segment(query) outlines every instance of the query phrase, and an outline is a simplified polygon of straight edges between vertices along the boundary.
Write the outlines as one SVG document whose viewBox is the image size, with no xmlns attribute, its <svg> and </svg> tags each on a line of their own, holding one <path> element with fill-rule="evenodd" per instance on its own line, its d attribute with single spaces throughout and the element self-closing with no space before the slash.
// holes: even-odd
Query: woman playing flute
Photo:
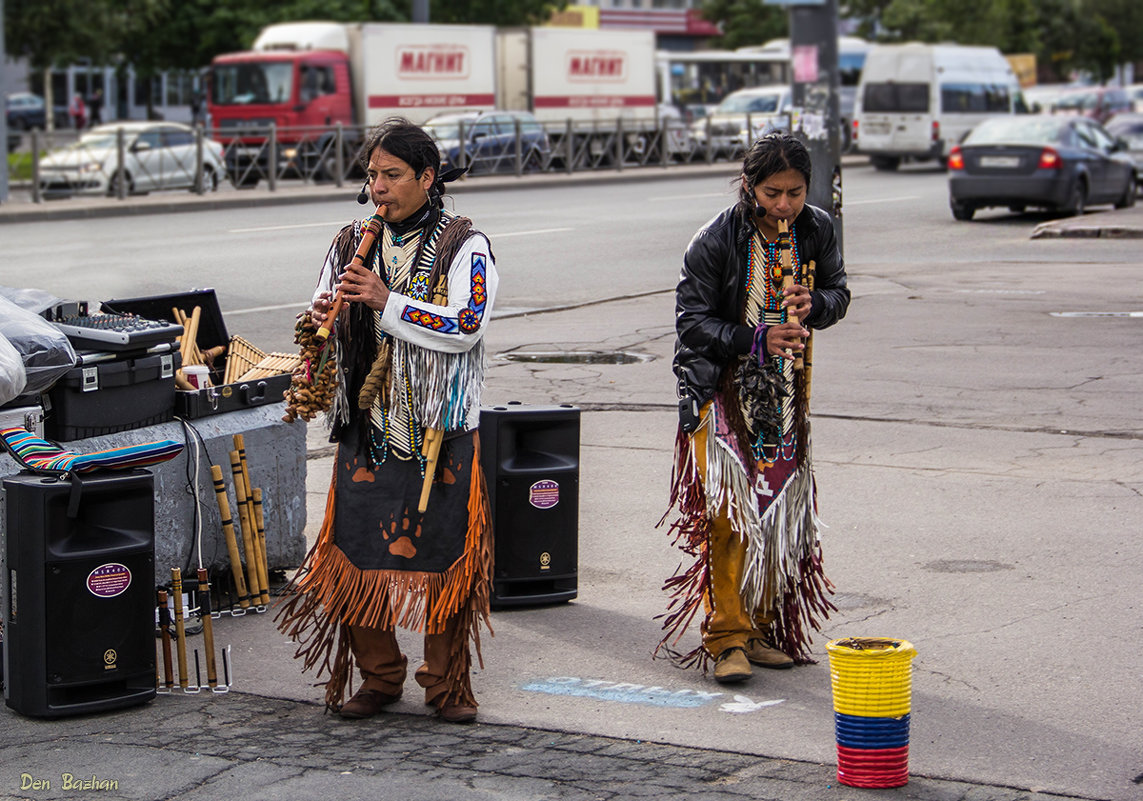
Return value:
<svg viewBox="0 0 1143 801">
<path fill-rule="evenodd" d="M 832 589 L 822 569 L 816 509 L 804 371 L 794 371 L 794 356 L 802 354 L 811 331 L 832 325 L 845 315 L 850 296 L 830 214 L 805 203 L 812 167 L 807 149 L 788 133 L 774 133 L 757 140 L 747 153 L 737 183 L 738 201 L 703 226 L 688 245 L 676 294 L 676 350 L 674 364 L 681 400 L 671 507 L 679 514 L 670 527 L 678 545 L 694 559 L 665 584 L 672 596 L 659 649 L 685 666 L 714 664 L 714 678 L 723 684 L 749 679 L 752 665 L 782 669 L 808 660 L 809 632 L 834 608 L 827 598 Z M 702 645 L 681 655 L 675 645 L 700 608 Z M 816 285 L 811 292 L 801 277 L 809 261 L 816 261 Z M 782 252 L 789 252 L 794 278 L 783 286 Z"/>
<path fill-rule="evenodd" d="M 346 718 L 370 718 L 401 697 L 408 666 L 394 635 L 397 625 L 425 633 L 425 660 L 414 674 L 427 702 L 448 722 L 475 720 L 477 704 L 470 683 L 470 639 L 479 653 L 479 624 L 488 624 L 491 528 L 477 433 L 485 357 L 483 338 L 497 288 L 497 275 L 488 237 L 442 207 L 443 184 L 457 173 L 441 175 L 439 150 L 431 136 L 406 120 L 390 119 L 372 132 L 364 149 L 370 193 L 382 225 L 375 247 L 355 261 L 364 223 L 356 222 L 339 232 L 328 254 L 312 304 L 310 324 L 331 326 L 339 374 L 337 397 L 327 415 L 338 451 L 323 527 L 281 616 L 281 628 L 298 641 L 305 666 L 329 668 L 326 703 Z M 355 663 L 363 679 L 359 691 L 343 703 Z M 335 293 L 345 302 L 336 320 L 327 319 Z M 440 446 L 435 466 L 424 444 L 426 438 Z M 423 512 L 418 509 L 426 481 L 432 494 Z"/>
</svg>

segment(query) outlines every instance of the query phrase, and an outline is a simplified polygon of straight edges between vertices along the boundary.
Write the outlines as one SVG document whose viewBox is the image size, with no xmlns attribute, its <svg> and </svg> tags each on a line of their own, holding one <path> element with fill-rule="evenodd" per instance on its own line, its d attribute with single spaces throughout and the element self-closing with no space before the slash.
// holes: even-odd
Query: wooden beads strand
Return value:
<svg viewBox="0 0 1143 801">
<path fill-rule="evenodd" d="M 332 405 L 337 384 L 336 361 L 333 357 L 333 343 L 318 336 L 309 311 L 298 315 L 295 331 L 295 343 L 300 346 L 300 364 L 293 370 L 290 387 L 285 392 L 286 412 L 282 419 L 287 423 L 299 418 L 306 422 L 313 420 L 318 414 L 327 411 Z"/>
</svg>

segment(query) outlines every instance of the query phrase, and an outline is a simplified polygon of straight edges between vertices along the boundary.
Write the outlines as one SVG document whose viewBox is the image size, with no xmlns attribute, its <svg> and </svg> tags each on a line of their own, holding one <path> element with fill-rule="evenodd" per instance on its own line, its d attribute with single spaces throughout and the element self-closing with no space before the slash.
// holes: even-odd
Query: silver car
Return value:
<svg viewBox="0 0 1143 801">
<path fill-rule="evenodd" d="M 792 101 L 790 86 L 773 85 L 739 90 L 726 96 L 709 115 L 692 123 L 690 131 L 697 148 L 706 148 L 709 133 L 710 147 L 716 154 L 735 155 L 743 151 L 755 139 L 773 130 L 789 130 Z"/>
<path fill-rule="evenodd" d="M 182 124 L 163 122 L 117 122 L 99 126 L 83 133 L 77 141 L 44 157 L 39 164 L 41 194 L 48 197 L 69 196 L 75 194 L 117 194 L 122 180 L 127 194 L 144 194 L 151 191 L 173 189 L 194 189 L 197 169 L 197 149 L 194 129 Z M 202 150 L 202 186 L 205 191 L 215 191 L 224 172 L 222 145 L 205 138 Z M 123 133 L 123 163 L 119 163 L 119 131 Z"/>
</svg>

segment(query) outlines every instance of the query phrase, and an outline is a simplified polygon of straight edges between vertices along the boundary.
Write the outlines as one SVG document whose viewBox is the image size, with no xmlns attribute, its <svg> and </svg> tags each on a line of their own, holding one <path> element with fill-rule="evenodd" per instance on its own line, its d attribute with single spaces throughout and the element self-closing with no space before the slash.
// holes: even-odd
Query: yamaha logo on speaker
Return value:
<svg viewBox="0 0 1143 801">
<path fill-rule="evenodd" d="M 103 655 L 103 660 L 105 664 L 105 669 L 109 670 L 117 667 L 118 654 L 115 649 L 107 649 Z"/>
<path fill-rule="evenodd" d="M 549 570 L 551 565 L 551 556 L 549 552 L 544 552 L 540 554 L 539 562 L 541 570 Z"/>
</svg>

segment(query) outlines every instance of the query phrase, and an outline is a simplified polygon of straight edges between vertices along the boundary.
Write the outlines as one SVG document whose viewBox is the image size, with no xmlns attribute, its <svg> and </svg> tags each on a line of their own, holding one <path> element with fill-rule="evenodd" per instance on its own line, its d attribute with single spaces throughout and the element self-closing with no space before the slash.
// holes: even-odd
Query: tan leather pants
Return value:
<svg viewBox="0 0 1143 801">
<path fill-rule="evenodd" d="M 713 520 L 709 539 L 710 587 L 704 599 L 707 614 L 701 626 L 703 645 L 710 656 L 715 659 L 729 648 L 737 647 L 745 649 L 750 639 L 761 638 L 772 617 L 761 610 L 747 610 L 741 594 L 741 584 L 745 566 L 746 546 L 744 541 L 733 533 L 725 504 Z M 707 439 L 710 424 L 706 423 L 694 432 L 691 440 L 699 473 L 704 483 L 706 478 L 706 459 Z M 702 420 L 708 421 L 709 403 L 702 409 Z"/>
<path fill-rule="evenodd" d="M 400 694 L 407 675 L 407 659 L 401 652 L 394 630 L 354 626 L 350 626 L 350 644 L 363 680 L 362 687 L 393 695 Z M 450 621 L 444 633 L 424 636 L 424 661 L 415 673 L 416 682 L 425 690 L 425 703 L 434 704 L 447 692 L 446 677 L 453 636 L 457 629 L 454 621 Z"/>
</svg>

